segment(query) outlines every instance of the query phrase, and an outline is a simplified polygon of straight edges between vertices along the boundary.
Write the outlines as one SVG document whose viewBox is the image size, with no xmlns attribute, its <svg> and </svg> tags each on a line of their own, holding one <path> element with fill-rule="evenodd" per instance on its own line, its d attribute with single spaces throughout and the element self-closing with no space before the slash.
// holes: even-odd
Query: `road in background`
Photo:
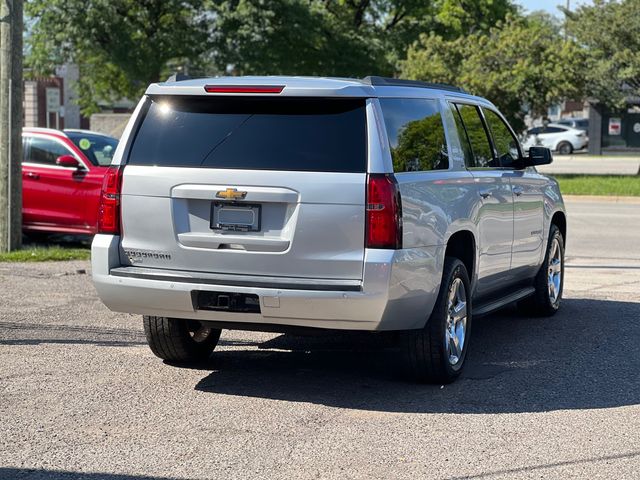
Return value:
<svg viewBox="0 0 640 480">
<path fill-rule="evenodd" d="M 145 480 L 165 478 L 203 479 L 208 478 L 437 478 L 539 478 L 640 479 L 640 342 L 640 209 L 637 204 L 598 202 L 568 202 L 569 222 L 565 298 L 560 313 L 553 318 L 531 318 L 512 309 L 476 320 L 467 371 L 457 383 L 443 387 L 408 384 L 399 377 L 396 344 L 381 335 L 337 335 L 303 338 L 286 335 L 224 331 L 220 346 L 209 362 L 190 368 L 176 368 L 153 357 L 145 344 L 140 317 L 109 312 L 98 302 L 88 275 L 77 272 L 89 267 L 86 262 L 0 265 L 0 478 Z"/>
<path fill-rule="evenodd" d="M 536 167 L 540 172 L 547 174 L 587 174 L 610 175 L 636 175 L 640 170 L 640 155 L 636 157 L 612 156 L 588 156 L 579 154 L 566 156 L 562 156 L 553 154 L 553 164 Z"/>
</svg>

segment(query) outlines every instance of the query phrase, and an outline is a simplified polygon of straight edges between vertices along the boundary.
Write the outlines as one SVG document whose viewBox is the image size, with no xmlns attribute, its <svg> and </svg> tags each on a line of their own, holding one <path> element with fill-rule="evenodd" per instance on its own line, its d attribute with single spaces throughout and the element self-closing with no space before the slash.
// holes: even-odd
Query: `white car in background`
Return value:
<svg viewBox="0 0 640 480">
<path fill-rule="evenodd" d="M 551 123 L 545 126 L 537 127 L 527 130 L 523 143 L 523 147 L 526 151 L 533 146 L 542 146 L 564 155 L 570 154 L 577 150 L 581 150 L 587 146 L 588 142 L 587 134 L 582 130 L 563 125 Z"/>
</svg>

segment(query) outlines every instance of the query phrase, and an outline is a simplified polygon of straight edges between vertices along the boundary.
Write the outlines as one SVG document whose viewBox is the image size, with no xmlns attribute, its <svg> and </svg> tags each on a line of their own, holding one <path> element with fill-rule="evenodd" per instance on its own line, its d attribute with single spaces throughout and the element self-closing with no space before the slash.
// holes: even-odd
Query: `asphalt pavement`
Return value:
<svg viewBox="0 0 640 480">
<path fill-rule="evenodd" d="M 568 202 L 569 222 L 565 295 L 561 311 L 553 318 L 531 318 L 512 309 L 476 320 L 467 370 L 457 383 L 443 387 L 409 384 L 399 375 L 395 342 L 381 335 L 337 335 L 303 338 L 286 335 L 224 331 L 221 343 L 209 362 L 190 368 L 176 368 L 155 358 L 146 346 L 139 316 L 112 313 L 100 304 L 91 285 L 87 262 L 31 264 L 0 264 L 0 479 L 106 479 L 110 480 L 235 478 L 436 479 L 554 478 L 635 479 L 640 477 L 640 204 L 573 201 Z"/>
</svg>

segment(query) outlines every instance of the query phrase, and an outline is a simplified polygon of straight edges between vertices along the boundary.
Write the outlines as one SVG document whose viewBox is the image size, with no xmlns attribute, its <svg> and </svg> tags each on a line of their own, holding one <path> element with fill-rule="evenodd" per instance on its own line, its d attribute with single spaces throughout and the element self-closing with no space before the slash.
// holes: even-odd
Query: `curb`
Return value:
<svg viewBox="0 0 640 480">
<path fill-rule="evenodd" d="M 636 196 L 609 196 L 587 195 L 563 195 L 563 199 L 566 201 L 581 202 L 595 202 L 619 203 L 623 203 L 640 204 L 640 197 Z"/>
</svg>

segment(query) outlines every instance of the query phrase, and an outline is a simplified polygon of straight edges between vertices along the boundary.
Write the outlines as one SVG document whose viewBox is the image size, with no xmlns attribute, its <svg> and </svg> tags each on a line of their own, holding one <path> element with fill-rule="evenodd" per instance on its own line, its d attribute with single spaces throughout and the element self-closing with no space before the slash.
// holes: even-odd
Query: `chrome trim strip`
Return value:
<svg viewBox="0 0 640 480">
<path fill-rule="evenodd" d="M 108 272 L 112 276 L 184 283 L 262 288 L 275 288 L 299 290 L 334 291 L 362 291 L 362 281 L 356 280 L 310 279 L 306 278 L 251 276 L 226 274 L 191 272 L 139 267 L 130 266 L 113 268 Z"/>
</svg>

